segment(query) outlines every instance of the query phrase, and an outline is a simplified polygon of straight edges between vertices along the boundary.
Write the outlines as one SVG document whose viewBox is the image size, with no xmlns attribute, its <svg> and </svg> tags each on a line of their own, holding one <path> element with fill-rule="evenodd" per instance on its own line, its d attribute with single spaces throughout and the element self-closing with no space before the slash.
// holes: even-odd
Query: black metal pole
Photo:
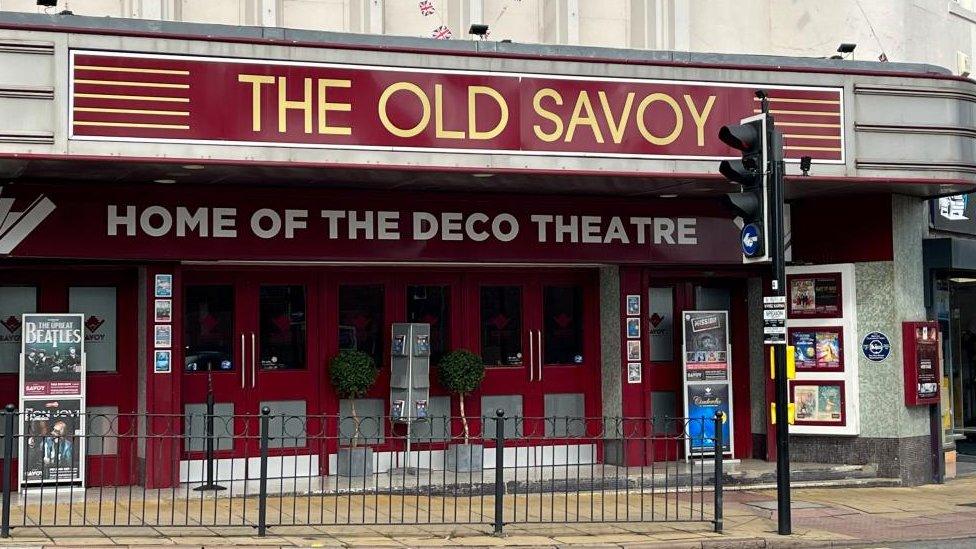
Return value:
<svg viewBox="0 0 976 549">
<path fill-rule="evenodd" d="M 786 340 L 774 345 L 775 373 L 777 468 L 778 530 L 779 535 L 791 535 L 791 511 L 788 406 L 787 353 Z M 785 193 L 783 152 L 781 135 L 775 129 L 773 116 L 767 114 L 768 132 L 771 138 L 770 171 L 769 184 L 771 188 L 770 213 L 769 218 L 771 231 L 769 241 L 773 272 L 771 292 L 773 296 L 786 298 L 784 205 Z M 763 111 L 768 113 L 768 103 L 764 98 L 763 103 Z"/>
<path fill-rule="evenodd" d="M 266 536 L 267 487 L 268 465 L 269 429 L 269 422 L 270 408 L 266 406 L 261 409 L 260 426 L 260 459 L 259 482 L 258 536 Z"/>
<path fill-rule="evenodd" d="M 208 388 L 206 406 L 205 429 L 205 449 L 206 471 L 206 479 L 205 484 L 193 489 L 196 491 L 215 491 L 224 490 L 225 487 L 217 485 L 214 480 L 214 469 L 215 465 L 214 450 L 214 430 L 215 399 L 211 375 L 208 371 Z"/>
<path fill-rule="evenodd" d="M 4 414 L 3 458 L 2 475 L 2 517 L 0 517 L 0 537 L 5 538 L 10 538 L 11 479 L 11 464 L 13 457 L 13 451 L 15 431 L 14 421 L 15 417 L 15 405 L 9 404 L 5 407 Z"/>
<path fill-rule="evenodd" d="M 495 424 L 496 428 L 495 464 L 494 527 L 494 535 L 499 536 L 503 535 L 504 516 L 503 518 L 504 502 L 504 477 L 503 473 L 504 465 L 504 440 L 505 436 L 504 411 L 500 408 L 496 410 Z"/>
<path fill-rule="evenodd" d="M 724 455 L 723 424 L 724 414 L 721 412 L 716 412 L 714 419 L 714 439 L 715 443 L 714 460 L 714 531 L 721 534 L 723 530 L 723 463 Z"/>
</svg>

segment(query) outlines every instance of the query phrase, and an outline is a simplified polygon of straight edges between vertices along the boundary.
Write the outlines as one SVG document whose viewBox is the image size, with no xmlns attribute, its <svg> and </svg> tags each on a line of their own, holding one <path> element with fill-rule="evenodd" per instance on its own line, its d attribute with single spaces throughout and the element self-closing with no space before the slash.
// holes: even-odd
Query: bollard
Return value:
<svg viewBox="0 0 976 549">
<path fill-rule="evenodd" d="M 214 451 L 214 427 L 215 399 L 213 389 L 212 379 L 208 372 L 208 389 L 206 405 L 205 432 L 205 450 L 206 472 L 206 483 L 194 489 L 194 491 L 218 491 L 223 490 L 226 488 L 216 484 L 214 477 L 215 460 Z"/>
<path fill-rule="evenodd" d="M 714 427 L 715 431 L 714 440 L 714 510 L 714 531 L 721 534 L 723 530 L 723 449 L 724 444 L 723 439 L 723 422 L 724 414 L 721 412 L 716 412 L 714 419 Z"/>
<path fill-rule="evenodd" d="M 2 483 L 2 517 L 0 517 L 0 537 L 9 539 L 10 535 L 11 479 L 11 462 L 13 458 L 13 452 L 15 429 L 14 423 L 15 415 L 15 406 L 9 403 L 5 408 L 3 415 L 4 421 Z"/>
<path fill-rule="evenodd" d="M 267 488 L 269 434 L 269 422 L 270 408 L 266 406 L 261 409 L 260 428 L 260 462 L 258 527 L 258 535 L 262 537 L 266 535 Z"/>
<path fill-rule="evenodd" d="M 504 484 L 504 410 L 498 408 L 496 412 L 495 422 L 496 426 L 495 440 L 496 444 L 495 453 L 495 487 L 494 504 L 495 514 L 493 535 L 500 536 L 503 534 Z"/>
</svg>

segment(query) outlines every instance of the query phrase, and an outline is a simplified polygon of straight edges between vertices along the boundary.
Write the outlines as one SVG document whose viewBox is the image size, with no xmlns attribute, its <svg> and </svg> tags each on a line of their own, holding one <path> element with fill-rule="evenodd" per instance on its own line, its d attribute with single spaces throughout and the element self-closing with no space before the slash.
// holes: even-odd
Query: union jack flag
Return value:
<svg viewBox="0 0 976 549">
<path fill-rule="evenodd" d="M 421 14 L 425 16 L 429 16 L 435 14 L 435 8 L 431 0 L 423 0 L 418 3 Z"/>
<path fill-rule="evenodd" d="M 445 25 L 440 25 L 431 32 L 431 37 L 435 39 L 451 39 L 453 35 L 450 29 Z"/>
</svg>

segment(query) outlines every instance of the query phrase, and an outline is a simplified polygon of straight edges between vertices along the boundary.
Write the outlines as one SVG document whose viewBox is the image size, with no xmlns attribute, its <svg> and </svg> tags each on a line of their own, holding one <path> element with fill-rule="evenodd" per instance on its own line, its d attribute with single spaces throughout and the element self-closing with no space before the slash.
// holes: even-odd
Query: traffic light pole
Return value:
<svg viewBox="0 0 976 549">
<path fill-rule="evenodd" d="M 777 404 L 775 412 L 777 455 L 777 487 L 778 531 L 780 535 L 791 535 L 791 508 L 788 407 L 787 350 L 786 341 L 773 345 L 775 365 L 775 400 Z M 770 114 L 767 119 L 772 137 L 769 180 L 771 189 L 769 206 L 770 236 L 769 240 L 773 277 L 771 287 L 772 295 L 786 299 L 784 204 L 785 195 L 783 150 L 781 134 L 773 130 L 774 126 L 773 118 Z"/>
</svg>

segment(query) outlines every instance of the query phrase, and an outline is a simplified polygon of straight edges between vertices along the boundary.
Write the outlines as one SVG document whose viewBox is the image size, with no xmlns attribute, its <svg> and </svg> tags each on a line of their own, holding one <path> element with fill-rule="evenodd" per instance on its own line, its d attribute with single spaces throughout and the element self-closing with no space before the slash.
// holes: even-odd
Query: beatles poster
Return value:
<svg viewBox="0 0 976 549">
<path fill-rule="evenodd" d="M 22 483 L 28 485 L 67 483 L 73 483 L 82 481 L 81 466 L 81 458 L 84 454 L 84 439 L 82 425 L 81 398 L 59 398 L 57 399 L 27 399 L 22 402 L 23 433 L 20 456 Z"/>
<path fill-rule="evenodd" d="M 84 315 L 76 314 L 24 314 L 23 319 L 21 392 L 23 396 L 82 396 L 82 391 L 84 346 L 83 329 Z"/>
<path fill-rule="evenodd" d="M 685 311 L 683 315 L 684 323 L 684 358 L 686 381 L 716 381 L 728 379 L 729 360 L 727 328 L 728 313 L 724 311 Z"/>
<path fill-rule="evenodd" d="M 83 482 L 84 432 L 83 415 L 86 366 L 84 314 L 24 314 L 20 378 L 20 408 L 23 421 L 19 452 L 20 460 L 20 481 L 22 485 L 33 485 L 67 483 L 79 483 Z"/>
<path fill-rule="evenodd" d="M 730 453 L 732 448 L 731 433 L 729 387 L 728 383 L 707 383 L 705 384 L 689 384 L 686 388 L 687 414 L 689 424 L 687 433 L 690 439 L 690 450 L 692 454 L 707 453 L 713 453 L 715 448 L 715 428 L 714 419 L 716 412 L 722 412 L 724 416 L 722 427 L 722 447 L 723 453 Z"/>
</svg>

